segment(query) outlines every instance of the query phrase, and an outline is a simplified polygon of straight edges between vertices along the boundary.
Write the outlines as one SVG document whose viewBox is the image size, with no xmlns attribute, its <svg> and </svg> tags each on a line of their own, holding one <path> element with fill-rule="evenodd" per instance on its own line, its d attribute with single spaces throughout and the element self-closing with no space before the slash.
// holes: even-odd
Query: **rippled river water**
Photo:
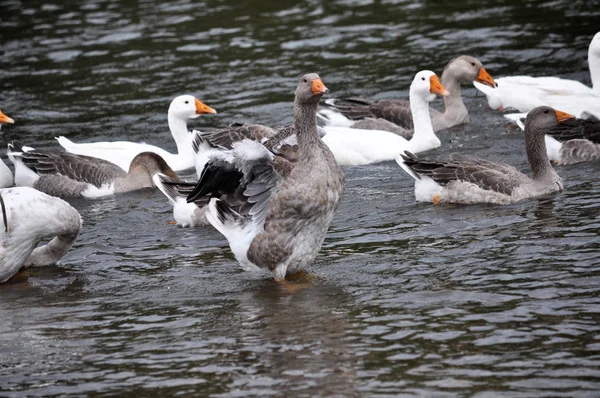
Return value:
<svg viewBox="0 0 600 398">
<path fill-rule="evenodd" d="M 0 287 L 0 396 L 204 396 L 227 397 L 268 396 L 596 397 L 600 395 L 600 165 L 588 164 L 558 168 L 567 190 L 555 197 L 507 206 L 436 206 L 414 203 L 413 182 L 393 163 L 344 168 L 347 179 L 346 195 L 312 270 L 320 278 L 314 283 L 282 289 L 266 274 L 241 272 L 224 239 L 210 228 L 190 230 L 170 225 L 171 207 L 158 191 L 148 190 L 95 201 L 72 200 L 84 219 L 83 233 L 59 266 L 30 271 L 17 281 Z M 235 121 L 256 121 L 275 126 L 292 122 L 291 104 L 298 75 L 318 71 L 334 96 L 405 96 L 411 79 L 420 68 L 440 72 L 448 60 L 463 53 L 478 57 L 494 77 L 513 74 L 552 74 L 590 82 L 586 59 L 589 40 L 600 27 L 600 7 L 594 1 L 465 1 L 457 2 L 360 0 L 198 1 L 128 1 L 86 0 L 70 2 L 0 0 L 0 108 L 17 122 L 3 129 L 2 145 L 14 138 L 39 147 L 56 146 L 52 137 L 63 134 L 76 141 L 111 139 L 142 140 L 175 150 L 165 119 L 170 100 L 178 94 L 191 93 L 220 112 L 194 120 L 189 127 L 207 131 Z M 474 123 L 441 133 L 442 147 L 430 154 L 444 156 L 454 151 L 505 161 L 527 170 L 521 134 L 486 106 L 485 99 L 471 88 L 462 91 Z"/>
</svg>

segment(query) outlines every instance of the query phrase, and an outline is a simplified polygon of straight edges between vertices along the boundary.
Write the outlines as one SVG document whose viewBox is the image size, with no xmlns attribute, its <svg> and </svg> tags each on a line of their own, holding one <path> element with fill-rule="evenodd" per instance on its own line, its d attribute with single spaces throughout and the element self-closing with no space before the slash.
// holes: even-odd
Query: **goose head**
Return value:
<svg viewBox="0 0 600 398">
<path fill-rule="evenodd" d="M 444 70 L 443 74 L 450 74 L 461 83 L 469 83 L 475 81 L 490 87 L 495 87 L 496 83 L 483 66 L 479 60 L 473 57 L 465 55 L 462 55 L 450 61 Z"/>
<path fill-rule="evenodd" d="M 440 81 L 438 77 L 434 72 L 427 70 L 423 70 L 416 74 L 410 87 L 410 94 L 412 99 L 415 96 L 423 98 L 428 102 L 433 101 L 437 95 L 448 96 L 449 93 Z"/>
<path fill-rule="evenodd" d="M 0 127 L 5 124 L 13 124 L 14 122 L 14 120 L 6 115 L 0 110 Z"/>
<path fill-rule="evenodd" d="M 177 175 L 160 155 L 152 152 L 142 152 L 133 158 L 131 162 L 128 174 L 130 176 L 143 181 L 143 186 L 148 187 L 155 187 L 152 177 L 157 174 L 161 173 L 166 175 L 175 181 L 179 181 L 179 177 Z"/>
<path fill-rule="evenodd" d="M 527 115 L 525 122 L 525 132 L 537 132 L 542 135 L 549 129 L 557 125 L 570 119 L 574 119 L 575 116 L 552 108 L 548 106 L 539 106 L 530 111 Z"/>
<path fill-rule="evenodd" d="M 194 119 L 203 114 L 216 114 L 217 112 L 212 108 L 206 105 L 192 95 L 182 95 L 173 99 L 169 107 L 168 114 L 183 120 Z"/>
<path fill-rule="evenodd" d="M 295 94 L 297 103 L 302 104 L 317 104 L 324 93 L 325 95 L 329 90 L 324 84 L 318 74 L 314 73 L 309 73 L 300 78 Z"/>
</svg>

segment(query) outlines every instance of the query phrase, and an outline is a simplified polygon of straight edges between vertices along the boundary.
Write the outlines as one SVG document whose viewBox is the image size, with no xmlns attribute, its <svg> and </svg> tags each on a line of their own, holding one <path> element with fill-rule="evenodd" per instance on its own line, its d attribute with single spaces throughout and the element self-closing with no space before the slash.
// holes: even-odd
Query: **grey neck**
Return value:
<svg viewBox="0 0 600 398">
<path fill-rule="evenodd" d="M 448 68 L 443 71 L 441 78 L 442 85 L 447 89 L 450 94 L 449 96 L 443 97 L 444 105 L 444 114 L 452 114 L 457 116 L 457 118 L 468 118 L 468 112 L 461 95 L 461 83 L 452 73 L 452 69 Z"/>
<path fill-rule="evenodd" d="M 313 104 L 302 104 L 294 103 L 294 127 L 297 136 L 299 147 L 299 151 L 302 157 L 309 155 L 313 152 L 312 148 L 318 145 L 320 139 L 317 130 L 316 117 L 316 113 L 318 106 L 318 101 Z"/>
<path fill-rule="evenodd" d="M 115 192 L 125 192 L 145 188 L 149 188 L 154 186 L 152 179 L 148 172 L 144 170 L 133 169 L 129 171 L 129 172 L 126 176 L 118 178 L 114 181 L 114 186 Z"/>
<path fill-rule="evenodd" d="M 552 182 L 560 179 L 550 162 L 546 150 L 544 134 L 534 127 L 526 126 L 525 139 L 526 152 L 529 163 L 533 173 L 533 179 L 537 181 L 547 181 Z M 533 128 L 533 132 L 529 130 Z"/>
</svg>

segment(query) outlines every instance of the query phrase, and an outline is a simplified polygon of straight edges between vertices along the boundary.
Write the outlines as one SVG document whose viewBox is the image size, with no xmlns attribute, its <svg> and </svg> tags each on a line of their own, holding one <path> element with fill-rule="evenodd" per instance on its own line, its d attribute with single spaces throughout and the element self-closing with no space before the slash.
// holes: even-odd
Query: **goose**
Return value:
<svg viewBox="0 0 600 398">
<path fill-rule="evenodd" d="M 497 87 L 486 86 L 478 83 L 473 84 L 487 97 L 489 106 L 493 109 L 515 109 L 521 112 L 527 112 L 538 106 L 545 105 L 560 109 L 575 115 L 579 115 L 583 112 L 589 112 L 600 118 L 600 31 L 593 37 L 588 50 L 588 60 L 593 89 L 577 81 L 549 76 L 544 77 L 518 76 L 501 77 L 496 80 Z"/>
<path fill-rule="evenodd" d="M 76 239 L 82 227 L 82 221 L 78 212 L 63 200 L 38 191 L 29 187 L 13 187 L 0 190 L 0 202 L 3 222 L 0 228 L 0 277 L 0 283 L 5 282 L 15 275 L 22 266 L 44 266 L 54 264 L 67 253 Z M 41 240 L 51 238 L 50 242 L 40 247 L 36 247 Z"/>
<path fill-rule="evenodd" d="M 118 166 L 105 160 L 82 155 L 77 155 L 55 150 L 35 150 L 23 151 L 19 143 L 14 141 L 9 144 L 8 154 L 15 167 L 15 185 L 20 186 L 26 186 L 34 188 L 51 195 L 61 197 L 75 197 L 98 198 L 124 192 L 155 186 L 152 177 L 158 173 L 162 173 L 177 181 L 177 175 L 160 156 L 152 152 L 142 152 L 133 158 L 127 172 Z"/>
<path fill-rule="evenodd" d="M 470 56 L 462 55 L 450 61 L 443 70 L 440 81 L 449 92 L 448 96 L 444 98 L 444 112 L 440 112 L 434 109 L 430 109 L 432 124 L 435 132 L 461 124 L 470 122 L 468 111 L 462 100 L 461 93 L 461 84 L 475 81 L 491 87 L 495 87 L 495 82 L 479 60 Z M 403 99 L 390 99 L 372 100 L 360 98 L 350 98 L 346 99 L 333 99 L 325 102 L 329 107 L 321 109 L 318 114 L 319 120 L 327 126 L 351 127 L 358 120 L 366 118 L 383 118 L 405 129 L 412 129 L 413 125 L 409 102 Z M 377 129 L 389 130 L 378 124 Z"/>
<path fill-rule="evenodd" d="M 278 283 L 284 281 L 286 274 L 300 271 L 315 259 L 341 199 L 344 187 L 344 177 L 332 153 L 319 137 L 316 124 L 316 112 L 321 96 L 329 91 L 316 73 L 310 73 L 301 78 L 295 91 L 293 128 L 297 141 L 296 159 L 290 160 L 271 151 L 258 141 L 247 139 L 234 142 L 231 149 L 215 153 L 210 157 L 198 183 L 186 200 L 190 202 L 209 196 L 206 216 L 211 225 L 227 238 L 232 252 L 244 269 L 268 269 Z"/>
<path fill-rule="evenodd" d="M 440 147 L 441 143 L 432 126 L 428 103 L 436 98 L 436 93 L 445 97 L 450 94 L 439 80 L 436 74 L 432 71 L 424 70 L 416 74 L 410 87 L 410 108 L 414 124 L 414 136 L 409 140 L 391 132 L 379 130 L 366 130 L 333 126 L 324 126 L 325 134 L 323 140 L 334 155 L 339 165 L 361 165 L 395 159 L 404 149 L 416 153 Z"/>
<path fill-rule="evenodd" d="M 8 187 L 13 185 L 13 175 L 11 171 L 5 163 L 0 159 L 0 188 Z M 6 115 L 0 110 L 0 130 L 3 124 L 13 124 L 14 120 Z"/>
<path fill-rule="evenodd" d="M 397 160 L 400 166 L 415 179 L 415 195 L 417 201 L 440 203 L 456 203 L 467 204 L 482 203 L 507 204 L 562 191 L 563 184 L 550 162 L 546 153 L 544 133 L 556 125 L 574 117 L 571 115 L 543 105 L 531 111 L 525 122 L 525 144 L 528 160 L 534 175 L 530 178 L 512 166 L 502 163 L 497 163 L 465 155 L 453 154 L 450 161 L 441 161 L 417 158 L 413 153 L 406 152 Z"/>
<path fill-rule="evenodd" d="M 178 153 L 172 154 L 159 147 L 142 143 L 137 143 L 125 141 L 86 143 L 77 144 L 63 136 L 56 138 L 60 145 L 68 152 L 103 159 L 115 164 L 127 171 L 132 159 L 141 152 L 153 152 L 161 156 L 173 170 L 180 171 L 194 167 L 194 154 L 191 147 L 192 135 L 187 128 L 187 120 L 196 118 L 202 114 L 216 114 L 215 110 L 191 95 L 181 95 L 172 100 L 168 112 L 168 124 L 176 144 Z"/>
</svg>

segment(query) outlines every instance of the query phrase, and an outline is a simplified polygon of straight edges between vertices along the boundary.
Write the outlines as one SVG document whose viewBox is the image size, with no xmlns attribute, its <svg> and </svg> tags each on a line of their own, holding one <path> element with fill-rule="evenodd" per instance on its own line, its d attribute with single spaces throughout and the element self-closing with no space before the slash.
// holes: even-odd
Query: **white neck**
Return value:
<svg viewBox="0 0 600 398">
<path fill-rule="evenodd" d="M 8 187 L 13 185 L 13 177 L 12 173 L 6 164 L 1 160 L 0 161 L 0 188 Z"/>
<path fill-rule="evenodd" d="M 414 128 L 414 132 L 413 136 L 409 142 L 408 150 L 412 152 L 418 152 L 437 147 L 441 145 L 441 143 L 435 134 L 432 126 L 429 108 L 429 103 L 423 98 L 417 95 L 411 93 L 410 98 L 410 106 L 413 119 Z"/>
<path fill-rule="evenodd" d="M 588 55 L 588 60 L 593 89 L 596 94 L 600 95 L 600 56 L 594 56 L 590 51 Z"/>
<path fill-rule="evenodd" d="M 177 150 L 179 154 L 188 154 L 193 156 L 192 141 L 192 136 L 189 132 L 187 128 L 187 121 L 183 120 L 179 117 L 176 116 L 169 113 L 168 116 L 168 122 L 169 128 L 177 146 Z"/>
</svg>

